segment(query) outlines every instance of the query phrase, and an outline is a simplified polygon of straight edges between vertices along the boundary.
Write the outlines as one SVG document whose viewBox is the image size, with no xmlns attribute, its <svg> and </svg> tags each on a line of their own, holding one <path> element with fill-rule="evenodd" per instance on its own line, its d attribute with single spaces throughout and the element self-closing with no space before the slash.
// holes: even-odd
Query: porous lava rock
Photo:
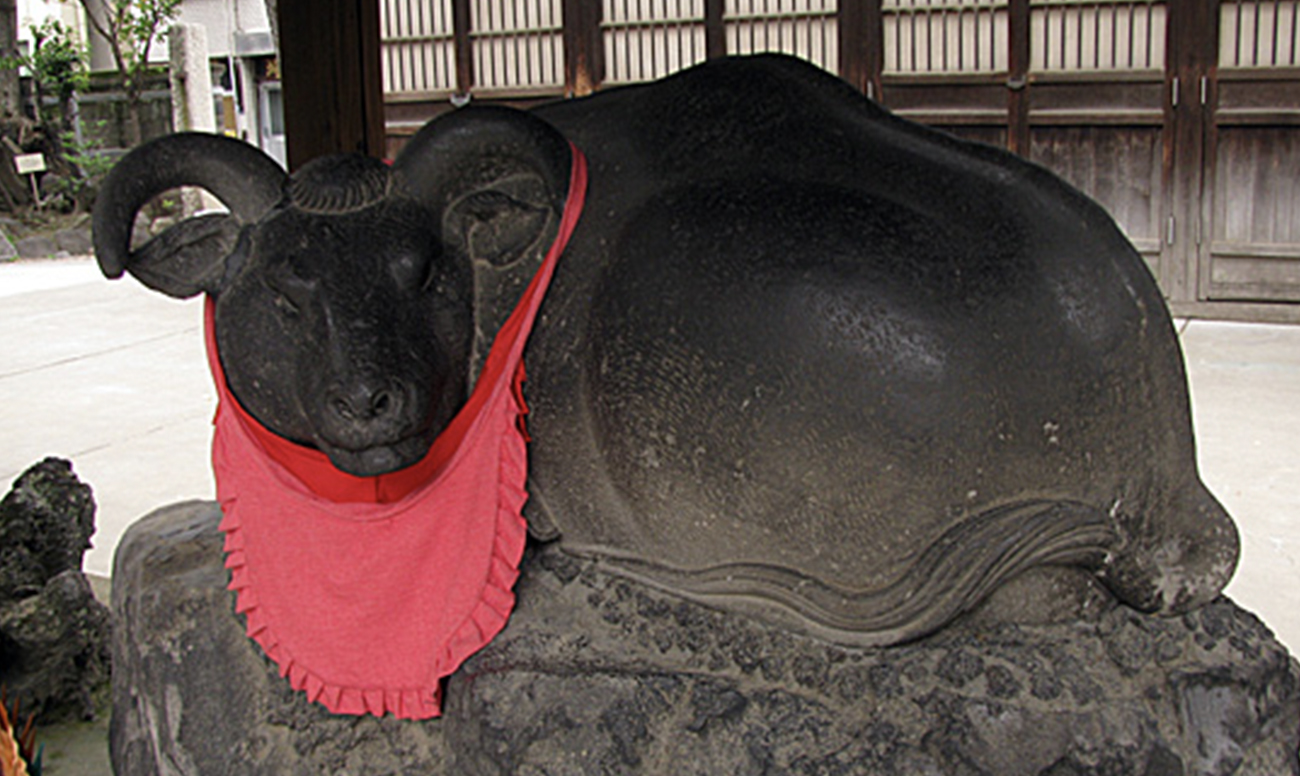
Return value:
<svg viewBox="0 0 1300 776">
<path fill-rule="evenodd" d="M 95 505 L 90 487 L 77 480 L 68 461 L 49 457 L 22 474 L 0 504 L 0 681 L 10 697 L 19 699 L 23 708 L 40 716 L 43 723 L 69 718 L 90 719 L 94 714 L 93 692 L 106 684 L 110 673 L 110 619 L 108 609 L 95 598 L 80 566 L 94 530 Z"/>
<path fill-rule="evenodd" d="M 550 548 L 532 549 L 525 558 L 515 613 L 506 629 L 447 682 L 443 718 L 421 722 L 335 716 L 292 691 L 244 633 L 222 565 L 218 507 L 209 502 L 192 502 L 162 509 L 133 526 L 117 552 L 115 578 L 113 763 L 118 776 L 160 772 L 267 774 L 825 774 L 1053 776 L 1266 776 L 1300 774 L 1300 667 L 1258 619 L 1224 598 L 1180 618 L 1157 618 L 1108 602 L 1072 619 L 1025 626 L 981 610 L 928 638 L 885 649 L 846 649 L 698 605 L 616 576 Z"/>
</svg>

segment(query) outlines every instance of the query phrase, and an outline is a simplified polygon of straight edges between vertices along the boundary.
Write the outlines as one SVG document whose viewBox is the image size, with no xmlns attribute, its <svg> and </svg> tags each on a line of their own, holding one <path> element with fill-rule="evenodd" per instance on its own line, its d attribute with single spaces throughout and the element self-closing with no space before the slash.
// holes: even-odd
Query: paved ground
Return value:
<svg viewBox="0 0 1300 776">
<path fill-rule="evenodd" d="M 96 544 L 84 561 L 87 571 L 109 575 L 116 542 L 129 523 L 157 507 L 178 500 L 212 496 L 214 490 L 207 455 L 215 396 L 203 359 L 201 305 L 197 300 L 178 302 L 149 291 L 133 281 L 108 282 L 89 259 L 21 262 L 0 265 L 0 488 L 7 492 L 14 477 L 48 454 L 70 459 L 78 476 L 93 487 L 98 506 Z"/>
<path fill-rule="evenodd" d="M 207 452 L 214 396 L 202 354 L 200 303 L 170 301 L 129 281 L 111 283 L 102 279 L 90 260 L 0 264 L 0 487 L 7 492 L 11 479 L 46 454 L 71 458 L 80 477 L 94 488 L 99 510 L 95 547 L 86 557 L 88 571 L 109 574 L 113 549 L 128 524 L 161 504 L 213 495 Z M 1192 321 L 1179 323 L 1190 374 L 1202 476 L 1236 519 L 1244 534 L 1241 567 L 1228 593 L 1262 617 L 1294 652 L 1300 652 L 1300 401 L 1300 327 Z"/>
</svg>

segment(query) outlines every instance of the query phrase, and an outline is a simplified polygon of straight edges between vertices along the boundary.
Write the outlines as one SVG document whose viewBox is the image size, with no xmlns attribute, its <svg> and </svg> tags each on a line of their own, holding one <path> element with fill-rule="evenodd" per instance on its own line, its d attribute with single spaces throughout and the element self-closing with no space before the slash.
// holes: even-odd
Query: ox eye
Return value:
<svg viewBox="0 0 1300 776">
<path fill-rule="evenodd" d="M 297 317 L 300 313 L 299 307 L 283 293 L 276 291 L 273 294 L 273 304 L 279 312 L 288 317 Z"/>
<path fill-rule="evenodd" d="M 267 279 L 266 288 L 270 292 L 272 303 L 278 312 L 286 317 L 298 317 L 313 296 L 316 285 L 315 281 L 304 280 L 295 276 L 285 277 L 281 276 Z"/>
<path fill-rule="evenodd" d="M 404 253 L 389 261 L 389 271 L 398 288 L 409 291 L 422 291 L 427 284 L 429 264 L 424 258 L 416 254 Z"/>
</svg>

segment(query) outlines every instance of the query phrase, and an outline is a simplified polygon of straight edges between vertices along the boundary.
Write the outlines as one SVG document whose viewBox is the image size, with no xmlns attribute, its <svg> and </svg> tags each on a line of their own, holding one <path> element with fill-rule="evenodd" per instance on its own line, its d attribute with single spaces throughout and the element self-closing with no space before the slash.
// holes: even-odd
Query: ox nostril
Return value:
<svg viewBox="0 0 1300 776">
<path fill-rule="evenodd" d="M 393 402 L 390 391 L 378 391 L 374 396 L 371 402 L 371 414 L 374 418 L 386 414 L 393 405 Z"/>
<path fill-rule="evenodd" d="M 340 388 L 334 391 L 328 400 L 328 405 L 336 417 L 349 422 L 370 422 L 401 413 L 403 402 L 400 388 L 393 385 L 376 385 L 359 383 L 347 388 Z"/>
<path fill-rule="evenodd" d="M 331 401 L 331 407 L 336 415 L 344 419 L 349 420 L 355 419 L 355 412 L 350 402 L 343 398 L 337 397 Z"/>
</svg>

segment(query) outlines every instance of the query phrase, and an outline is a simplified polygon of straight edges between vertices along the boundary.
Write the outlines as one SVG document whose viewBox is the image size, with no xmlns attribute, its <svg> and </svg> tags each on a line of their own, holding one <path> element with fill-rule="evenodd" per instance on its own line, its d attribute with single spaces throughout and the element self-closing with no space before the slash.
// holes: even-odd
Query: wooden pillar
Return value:
<svg viewBox="0 0 1300 776">
<path fill-rule="evenodd" d="M 1007 145 L 1010 151 L 1024 157 L 1029 157 L 1031 142 L 1029 120 L 1030 92 L 1029 86 L 1030 52 L 1030 15 L 1029 0 L 1009 0 L 1008 81 Z"/>
<path fill-rule="evenodd" d="M 456 70 L 456 92 L 459 97 L 466 98 L 471 94 L 475 80 L 471 34 L 471 14 L 469 0 L 453 0 L 452 7 L 454 46 Z"/>
<path fill-rule="evenodd" d="M 601 38 L 602 5 L 588 0 L 563 0 L 563 32 L 565 51 L 565 84 L 566 94 L 571 97 L 579 97 L 591 94 L 604 80 L 604 51 Z"/>
<path fill-rule="evenodd" d="M 840 74 L 843 79 L 873 99 L 881 100 L 881 75 L 883 67 L 883 17 L 881 11 L 882 0 L 841 0 L 837 17 L 840 55 Z"/>
<path fill-rule="evenodd" d="M 1203 194 L 1207 140 L 1208 104 L 1217 65 L 1219 17 L 1218 0 L 1184 0 L 1168 4 L 1166 47 L 1164 181 L 1167 194 L 1163 211 L 1161 284 L 1173 302 L 1197 301 L 1203 273 L 1199 242 L 1203 237 L 1203 216 L 1200 203 L 1206 199 Z"/>
<path fill-rule="evenodd" d="M 725 14 L 725 0 L 705 0 L 705 16 L 706 56 L 710 59 L 722 57 L 727 55 L 724 14 Z"/>
<path fill-rule="evenodd" d="M 291 170 L 320 155 L 342 152 L 359 152 L 382 157 L 385 147 L 380 48 L 379 11 L 377 0 L 280 0 L 277 8 L 284 107 L 289 166 Z"/>
</svg>

